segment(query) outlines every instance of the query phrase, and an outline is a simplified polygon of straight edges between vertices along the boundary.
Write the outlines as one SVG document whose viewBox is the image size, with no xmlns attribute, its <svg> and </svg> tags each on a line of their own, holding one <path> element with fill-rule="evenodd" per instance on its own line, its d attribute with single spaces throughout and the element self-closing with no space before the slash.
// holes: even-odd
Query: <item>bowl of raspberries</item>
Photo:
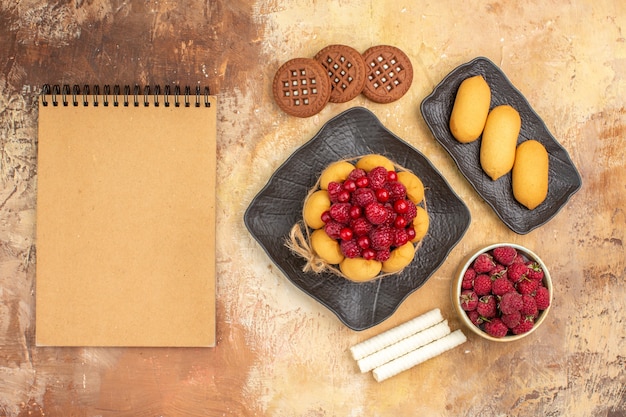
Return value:
<svg viewBox="0 0 626 417">
<path fill-rule="evenodd" d="M 472 255 L 460 268 L 452 289 L 452 301 L 461 319 L 471 331 L 488 340 L 503 342 L 513 341 L 525 337 L 537 329 L 545 319 L 550 308 L 553 294 L 551 278 L 547 267 L 537 255 L 525 247 L 510 243 L 498 243 L 483 248 Z"/>
</svg>

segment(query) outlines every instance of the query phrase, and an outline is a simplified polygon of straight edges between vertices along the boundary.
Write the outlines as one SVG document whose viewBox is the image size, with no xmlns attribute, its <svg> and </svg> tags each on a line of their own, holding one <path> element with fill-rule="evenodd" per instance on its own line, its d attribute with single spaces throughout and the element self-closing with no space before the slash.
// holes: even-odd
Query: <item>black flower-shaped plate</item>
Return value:
<svg viewBox="0 0 626 417">
<path fill-rule="evenodd" d="M 470 222 L 469 210 L 453 191 L 441 175 L 422 154 L 384 127 L 372 112 L 363 108 L 357 107 L 348 110 L 328 121 L 314 137 L 291 155 L 276 171 L 265 186 L 253 200 L 244 215 L 245 224 L 251 234 L 260 244 L 275 264 L 293 284 L 331 310 L 345 325 L 354 330 L 363 330 L 380 323 L 392 315 L 406 297 L 422 286 L 442 263 L 467 230 Z M 322 170 L 332 162 L 372 153 L 381 154 L 414 172 L 421 178 L 425 186 L 425 198 L 430 219 L 430 228 L 412 263 L 400 273 L 363 283 L 356 283 L 329 273 L 302 272 L 305 260 L 292 253 L 284 244 L 293 225 L 301 219 L 304 200 L 309 190 L 315 185 Z"/>
<path fill-rule="evenodd" d="M 582 184 L 581 178 L 568 153 L 550 133 L 542 120 L 533 109 L 523 95 L 513 86 L 505 75 L 493 62 L 483 57 L 479 57 L 456 68 L 437 85 L 431 94 L 421 102 L 421 113 L 435 138 L 453 158 L 462 173 L 479 194 L 493 209 L 498 216 L 510 229 L 519 234 L 525 234 L 544 224 L 554 217 L 575 192 L 579 190 Z M 480 139 L 467 144 L 459 143 L 452 135 L 449 128 L 449 120 L 458 88 L 463 80 L 474 75 L 482 75 L 492 90 L 491 108 L 504 104 L 512 105 L 520 114 L 522 123 L 518 143 L 531 139 L 537 140 L 544 145 L 549 155 L 549 179 L 548 194 L 545 201 L 533 210 L 529 210 L 515 200 L 512 191 L 510 173 L 494 181 L 480 167 Z"/>
</svg>

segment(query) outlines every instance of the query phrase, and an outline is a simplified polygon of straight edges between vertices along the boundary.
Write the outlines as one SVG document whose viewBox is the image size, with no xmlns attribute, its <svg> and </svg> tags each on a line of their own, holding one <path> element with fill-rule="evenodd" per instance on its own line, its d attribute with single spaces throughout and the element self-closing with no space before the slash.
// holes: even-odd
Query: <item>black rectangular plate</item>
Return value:
<svg viewBox="0 0 626 417">
<path fill-rule="evenodd" d="M 542 120 L 532 108 L 526 99 L 511 83 L 505 75 L 493 62 L 483 57 L 479 57 L 458 67 L 445 77 L 421 103 L 421 112 L 428 126 L 435 138 L 451 156 L 462 173 L 478 193 L 493 209 L 497 215 L 510 229 L 519 234 L 525 234 L 546 223 L 557 214 L 575 192 L 579 190 L 582 184 L 581 178 L 568 153 L 550 133 Z M 544 202 L 532 211 L 515 201 L 512 190 L 510 173 L 494 181 L 482 170 L 480 163 L 480 139 L 466 144 L 458 142 L 452 135 L 449 128 L 449 120 L 458 88 L 463 80 L 476 75 L 482 75 L 491 89 L 491 108 L 508 103 L 519 112 L 522 122 L 518 144 L 529 139 L 535 139 L 544 145 L 549 155 L 549 178 L 548 193 Z"/>
</svg>

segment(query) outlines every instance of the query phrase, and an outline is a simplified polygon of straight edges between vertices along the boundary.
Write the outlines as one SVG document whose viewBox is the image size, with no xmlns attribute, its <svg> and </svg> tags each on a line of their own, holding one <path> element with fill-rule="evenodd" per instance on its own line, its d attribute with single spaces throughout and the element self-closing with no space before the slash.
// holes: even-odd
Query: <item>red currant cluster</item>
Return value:
<svg viewBox="0 0 626 417">
<path fill-rule="evenodd" d="M 417 213 L 416 205 L 407 196 L 406 188 L 398 179 L 397 173 L 380 166 L 367 172 L 356 167 L 343 182 L 329 182 L 328 191 L 331 203 L 330 209 L 322 213 L 321 218 L 324 223 L 324 229 L 329 236 L 339 242 L 343 255 L 348 258 L 361 257 L 368 260 L 374 259 L 383 262 L 389 259 L 391 252 L 394 248 L 402 246 L 416 238 L 413 221 Z"/>
</svg>

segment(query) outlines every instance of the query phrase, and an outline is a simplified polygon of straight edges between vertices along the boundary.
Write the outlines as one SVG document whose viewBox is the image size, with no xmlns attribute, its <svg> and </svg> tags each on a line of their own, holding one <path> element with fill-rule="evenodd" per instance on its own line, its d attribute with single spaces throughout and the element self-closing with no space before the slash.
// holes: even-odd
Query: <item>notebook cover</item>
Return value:
<svg viewBox="0 0 626 417">
<path fill-rule="evenodd" d="M 100 106 L 67 106 L 39 105 L 37 218 L 36 343 L 41 346 L 215 346 L 215 199 L 216 165 L 216 99 L 209 96 L 210 107 L 138 106 L 104 107 L 99 96 Z"/>
</svg>

